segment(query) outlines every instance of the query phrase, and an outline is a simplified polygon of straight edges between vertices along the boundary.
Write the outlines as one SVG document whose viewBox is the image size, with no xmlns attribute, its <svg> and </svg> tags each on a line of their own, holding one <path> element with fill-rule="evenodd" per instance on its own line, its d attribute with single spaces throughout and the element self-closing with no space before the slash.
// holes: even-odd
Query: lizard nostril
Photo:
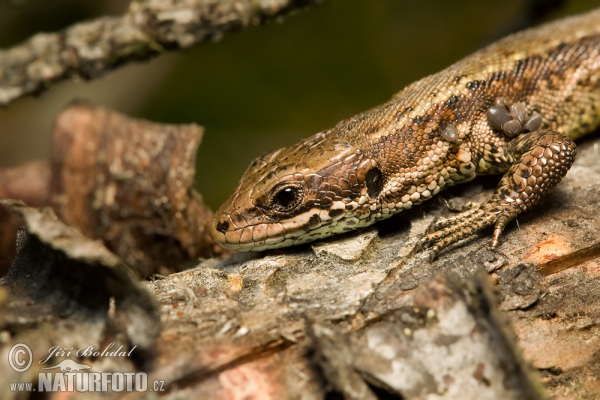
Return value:
<svg viewBox="0 0 600 400">
<path fill-rule="evenodd" d="M 218 222 L 216 226 L 216 230 L 217 230 L 223 234 L 227 232 L 229 228 L 229 223 L 226 221 L 222 222 Z"/>
</svg>

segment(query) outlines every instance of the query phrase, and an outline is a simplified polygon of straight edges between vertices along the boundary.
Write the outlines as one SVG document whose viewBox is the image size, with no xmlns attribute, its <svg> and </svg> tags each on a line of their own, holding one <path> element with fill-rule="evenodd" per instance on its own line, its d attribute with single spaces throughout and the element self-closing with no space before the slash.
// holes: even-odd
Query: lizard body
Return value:
<svg viewBox="0 0 600 400">
<path fill-rule="evenodd" d="M 420 244 L 432 247 L 433 253 L 488 226 L 495 226 L 492 246 L 496 246 L 502 230 L 509 221 L 541 200 L 564 176 L 573 162 L 576 150 L 572 140 L 594 130 L 600 123 L 600 9 L 583 15 L 568 18 L 509 36 L 477 52 L 442 71 L 409 85 L 385 104 L 340 122 L 336 126 L 293 145 L 261 156 L 251 164 L 232 195 L 216 213 L 211 230 L 214 240 L 227 248 L 243 251 L 256 251 L 304 243 L 371 224 L 427 200 L 446 187 L 470 180 L 481 174 L 505 174 L 491 200 L 455 216 L 435 222 Z"/>
</svg>

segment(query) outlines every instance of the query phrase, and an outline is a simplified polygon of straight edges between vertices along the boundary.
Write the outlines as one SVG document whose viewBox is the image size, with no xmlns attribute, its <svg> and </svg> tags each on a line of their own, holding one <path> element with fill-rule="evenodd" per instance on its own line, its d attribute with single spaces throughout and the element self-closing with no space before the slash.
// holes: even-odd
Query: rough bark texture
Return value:
<svg viewBox="0 0 600 400">
<path fill-rule="evenodd" d="M 600 253 L 598 209 L 600 170 L 598 163 L 598 138 L 579 143 L 579 156 L 571 172 L 540 206 L 509 227 L 497 252 L 488 250 L 489 233 L 443 252 L 431 263 L 427 253 L 414 252 L 414 244 L 436 215 L 450 212 L 443 201 L 429 203 L 386 224 L 306 246 L 259 254 L 242 254 L 206 260 L 196 268 L 171 275 L 149 285 L 158 304 L 161 326 L 156 342 L 147 341 L 144 365 L 132 359 L 99 358 L 92 363 L 93 370 L 131 371 L 148 366 L 151 379 L 165 380 L 165 398 L 289 398 L 320 399 L 328 393 L 351 398 L 442 398 L 454 399 L 541 398 L 546 390 L 556 399 L 593 398 L 600 394 L 596 378 L 598 373 L 600 302 Z M 57 338 L 49 333 L 48 326 L 69 326 L 75 317 L 81 319 L 77 329 L 59 331 L 62 340 L 79 345 L 87 329 L 96 329 L 98 341 L 125 340 L 112 329 L 98 330 L 105 319 L 94 317 L 105 302 L 100 294 L 106 289 L 128 309 L 128 296 L 133 296 L 130 316 L 139 311 L 138 290 L 129 283 L 111 284 L 118 262 L 93 261 L 98 250 L 43 213 L 21 209 L 30 230 L 9 275 L 29 279 L 7 279 L 4 285 L 10 297 L 0 295 L 0 316 L 7 335 L 1 349 L 4 354 L 13 343 L 30 342 L 42 353 Z M 496 181 L 490 177 L 454 188 L 444 194 L 454 209 L 468 201 L 480 201 L 492 194 Z M 80 263 L 107 266 L 78 269 L 76 284 L 61 270 Z M 67 283 L 48 310 L 39 299 L 48 295 L 48 287 L 62 288 Z M 16 375 L 7 370 L 9 381 L 35 379 L 35 373 Z M 116 324 L 116 332 L 129 332 L 127 318 Z M 97 293 L 85 281 L 110 284 Z M 103 260 L 119 260 L 102 249 Z M 79 310 L 55 315 L 52 306 L 56 309 Z M 488 275 L 500 301 L 496 306 Z M 51 325 L 42 324 L 47 314 L 51 315 Z M 40 262 L 43 253 L 49 262 Z M 57 251 L 63 256 L 47 256 Z"/>
<path fill-rule="evenodd" d="M 465 202 L 489 199 L 498 179 L 480 179 L 442 194 L 448 201 L 435 201 L 368 229 L 309 245 L 260 254 L 237 254 L 208 259 L 193 268 L 144 285 L 138 283 L 139 276 L 213 249 L 202 227 L 211 217 L 190 189 L 194 154 L 202 133 L 200 127 L 163 125 L 134 120 L 79 102 L 64 112 L 57 121 L 52 166 L 41 164 L 0 172 L 0 197 L 18 197 L 36 206 L 53 204 L 62 221 L 52 211 L 35 209 L 13 202 L 0 202 L 0 262 L 13 259 L 14 244 L 6 241 L 24 224 L 18 235 L 17 255 L 0 287 L 0 360 L 7 360 L 14 343 L 26 343 L 33 349 L 35 366 L 21 374 L 0 361 L 0 393 L 2 398 L 16 398 L 19 394 L 8 391 L 9 382 L 35 382 L 41 368 L 68 358 L 91 365 L 93 371 L 150 371 L 150 380 L 165 380 L 163 398 L 262 399 L 343 397 L 350 399 L 402 398 L 413 399 L 537 399 L 548 393 L 555 399 L 592 398 L 600 397 L 600 297 L 599 140 L 595 137 L 578 144 L 579 157 L 564 181 L 533 211 L 523 215 L 506 230 L 498 251 L 488 250 L 489 232 L 445 251 L 432 263 L 427 253 L 414 252 L 416 242 L 436 216 L 460 209 Z M 60 34 L 40 35 L 0 55 L 0 100 L 2 104 L 71 76 L 94 77 L 128 60 L 149 57 L 168 48 L 181 48 L 314 1 L 191 1 L 134 1 L 127 15 L 79 24 Z M 136 351 L 132 357 L 53 357 L 48 363 L 38 364 L 52 346 L 80 348 L 92 344 L 115 343 Z M 120 398 L 123 393 L 77 394 L 77 398 Z M 145 398 L 149 393 L 129 393 L 128 398 Z M 65 393 L 47 393 L 47 398 L 63 398 Z"/>
<path fill-rule="evenodd" d="M 56 82 L 71 78 L 93 79 L 125 63 L 148 59 L 168 50 L 184 49 L 200 42 L 219 39 L 225 32 L 263 23 L 300 8 L 319 3 L 318 0 L 133 0 L 125 16 L 107 17 L 77 24 L 59 33 L 38 34 L 25 42 L 8 50 L 0 51 L 0 105 L 7 105 L 12 101 L 27 94 L 43 92 Z"/>
<path fill-rule="evenodd" d="M 32 382 L 37 381 L 37 371 L 45 366 L 37 362 L 50 354 L 49 349 L 56 346 L 66 349 L 73 348 L 77 349 L 92 345 L 97 349 L 111 341 L 129 350 L 134 349 L 131 359 L 105 359 L 96 364 L 96 370 L 120 370 L 129 371 L 147 368 L 154 352 L 154 342 L 160 329 L 158 309 L 151 294 L 138 282 L 139 274 L 107 249 L 99 242 L 88 239 L 59 221 L 50 209 L 40 210 L 24 206 L 21 202 L 1 201 L 2 205 L 19 215 L 25 221 L 26 229 L 19 231 L 17 255 L 8 273 L 0 282 L 9 296 L 0 296 L 0 326 L 4 334 L 0 352 L 3 360 L 10 360 L 10 348 L 17 343 L 26 343 L 37 357 L 36 368 L 32 368 L 22 373 L 16 371 L 5 361 L 0 364 L 0 385 L 3 399 L 15 396 L 9 392 L 9 382 L 24 380 Z M 45 365 L 50 366 L 58 362 L 57 357 L 51 357 Z M 85 361 L 91 364 L 93 359 Z"/>
<path fill-rule="evenodd" d="M 367 398 L 384 393 L 411 398 L 458 398 L 535 398 L 539 390 L 527 371 L 492 302 L 472 293 L 486 292 L 478 281 L 465 287 L 439 274 L 450 274 L 468 281 L 480 267 L 489 271 L 501 299 L 500 307 L 514 328 L 525 359 L 539 371 L 549 393 L 556 398 L 591 398 L 600 394 L 596 379 L 600 343 L 598 333 L 600 284 L 597 278 L 600 259 L 598 207 L 600 172 L 597 141 L 579 144 L 579 156 L 573 170 L 539 207 L 519 218 L 520 228 L 511 224 L 498 251 L 488 251 L 489 233 L 444 252 L 431 264 L 426 253 L 413 253 L 415 241 L 439 212 L 448 212 L 443 202 L 429 204 L 387 225 L 380 225 L 360 233 L 299 248 L 269 253 L 263 256 L 239 255 L 226 260 L 207 260 L 200 268 L 176 274 L 153 284 L 160 305 L 163 324 L 155 373 L 171 382 L 171 391 L 197 397 L 232 398 L 251 393 L 263 398 L 321 398 L 326 390 L 335 390 L 350 398 Z M 496 183 L 486 178 L 445 193 L 455 206 L 471 200 L 479 201 L 491 195 Z M 173 354 L 185 354 L 174 360 Z"/>
<path fill-rule="evenodd" d="M 200 195 L 192 190 L 196 154 L 203 132 L 202 128 L 195 125 L 169 125 L 131 119 L 119 114 L 83 103 L 75 103 L 58 116 L 55 126 L 52 167 L 52 205 L 60 219 L 89 237 L 103 240 L 107 247 L 139 270 L 144 277 L 156 272 L 167 273 L 180 269 L 183 262 L 198 257 L 209 257 L 223 252 L 211 240 L 207 229 L 213 214 L 202 202 Z"/>
<path fill-rule="evenodd" d="M 0 168 L 0 199 L 19 199 L 34 207 L 41 207 L 49 204 L 50 196 L 50 170 L 49 163 L 45 162 L 33 162 L 14 168 Z M 24 224 L 23 220 L 0 204 L 0 277 L 5 275 L 14 258 L 16 250 L 16 237 L 18 228 Z"/>
<path fill-rule="evenodd" d="M 159 124 L 134 119 L 82 102 L 76 102 L 58 116 L 55 126 L 53 140 L 53 156 L 50 163 L 37 163 L 6 170 L 0 170 L 0 198 L 18 199 L 32 206 L 51 206 L 62 221 L 79 230 L 89 238 L 102 240 L 108 248 L 145 276 L 155 273 L 166 274 L 183 269 L 186 262 L 199 257 L 210 257 L 224 253 L 223 249 L 215 245 L 207 231 L 213 214 L 203 203 L 200 195 L 192 189 L 194 179 L 196 154 L 203 132 L 200 126 Z M 4 249 L 0 256 L 0 271 L 5 272 L 14 257 L 16 230 L 23 222 L 0 206 L 0 248 Z"/>
</svg>

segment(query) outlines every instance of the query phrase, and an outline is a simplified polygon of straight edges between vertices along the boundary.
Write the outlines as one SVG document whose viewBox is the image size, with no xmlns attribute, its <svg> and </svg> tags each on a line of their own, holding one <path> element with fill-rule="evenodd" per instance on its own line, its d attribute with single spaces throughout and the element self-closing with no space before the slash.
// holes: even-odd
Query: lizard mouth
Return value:
<svg viewBox="0 0 600 400">
<path fill-rule="evenodd" d="M 210 233 L 213 240 L 221 246 L 227 249 L 232 250 L 246 252 L 250 251 L 255 252 L 303 243 L 311 240 L 307 239 L 303 240 L 301 238 L 305 232 L 298 231 L 294 233 L 288 232 L 281 224 L 275 223 L 263 223 L 242 227 L 236 226 L 227 215 L 216 216 L 210 227 Z"/>
<path fill-rule="evenodd" d="M 289 245 L 292 236 L 297 236 L 302 233 L 297 231 L 295 235 L 287 231 L 281 223 L 257 221 L 256 223 L 249 223 L 243 218 L 231 218 L 240 213 L 235 211 L 231 213 L 223 212 L 218 212 L 215 216 L 211 224 L 210 233 L 214 241 L 226 249 L 246 252 L 249 251 L 260 251 Z"/>
<path fill-rule="evenodd" d="M 278 222 L 270 221 L 261 221 L 254 224 L 242 224 L 242 222 L 236 222 L 226 213 L 219 213 L 212 222 L 210 232 L 214 241 L 226 249 L 245 252 L 256 252 L 312 242 L 336 234 L 346 232 L 375 223 L 377 218 L 369 218 L 359 219 L 355 217 L 351 217 L 324 211 L 329 219 L 319 219 L 320 222 L 316 223 L 315 213 L 309 212 L 288 220 Z"/>
</svg>

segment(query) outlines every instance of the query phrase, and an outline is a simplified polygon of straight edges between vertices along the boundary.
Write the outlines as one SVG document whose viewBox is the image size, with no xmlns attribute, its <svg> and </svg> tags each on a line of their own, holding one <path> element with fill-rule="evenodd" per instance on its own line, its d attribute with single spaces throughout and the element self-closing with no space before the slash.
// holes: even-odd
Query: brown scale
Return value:
<svg viewBox="0 0 600 400">
<path fill-rule="evenodd" d="M 261 250 L 266 247 L 242 238 L 263 239 L 260 234 L 294 236 L 276 243 L 277 247 L 304 242 L 355 227 L 357 217 L 367 224 L 425 200 L 446 186 L 469 180 L 477 174 L 503 173 L 503 177 L 494 195 L 490 200 L 463 213 L 435 222 L 420 244 L 424 247 L 431 246 L 433 256 L 441 249 L 488 226 L 494 226 L 492 246 L 496 246 L 502 231 L 508 222 L 537 203 L 564 175 L 574 160 L 575 147 L 571 139 L 593 130 L 600 124 L 597 108 L 600 102 L 600 10 L 511 36 L 485 48 L 439 73 L 425 78 L 405 88 L 385 104 L 341 122 L 331 129 L 285 149 L 265 155 L 253 163 L 242 179 L 234 194 L 217 212 L 211 232 L 215 240 L 230 248 L 242 250 Z M 345 226 L 342 212 L 347 213 L 349 223 Z M 333 217 L 341 228 L 334 228 Z M 312 226 L 318 226 L 318 231 L 311 232 Z"/>
<path fill-rule="evenodd" d="M 496 247 L 499 243 L 499 238 L 507 223 L 520 213 L 526 211 L 542 199 L 550 189 L 557 185 L 571 166 L 575 158 L 576 150 L 574 142 L 569 138 L 560 133 L 549 130 L 544 130 L 523 136 L 518 140 L 511 143 L 512 151 L 517 160 L 503 177 L 491 200 L 477 207 L 453 217 L 441 219 L 432 224 L 427 235 L 420 241 L 420 246 L 432 245 L 432 256 L 436 255 L 438 251 L 453 243 L 469 236 L 487 226 L 495 225 L 491 246 Z"/>
</svg>

